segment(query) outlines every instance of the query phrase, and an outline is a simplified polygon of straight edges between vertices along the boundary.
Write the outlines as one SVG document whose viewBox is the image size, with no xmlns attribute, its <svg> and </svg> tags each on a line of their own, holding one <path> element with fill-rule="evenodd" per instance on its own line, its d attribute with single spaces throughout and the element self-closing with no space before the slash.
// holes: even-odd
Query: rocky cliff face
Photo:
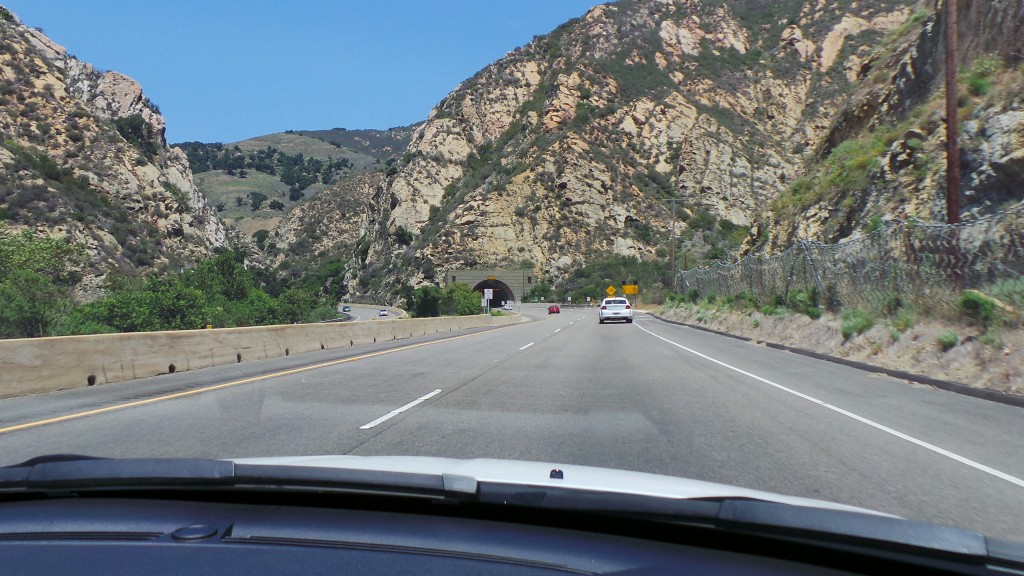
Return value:
<svg viewBox="0 0 1024 576">
<path fill-rule="evenodd" d="M 766 216 L 771 202 L 798 176 L 832 127 L 835 113 L 867 72 L 876 45 L 912 17 L 919 3 L 909 0 L 850 1 L 680 0 L 625 0 L 602 6 L 511 53 L 460 85 L 433 110 L 428 121 L 418 128 L 399 168 L 376 190 L 369 209 L 365 251 L 357 253 L 361 287 L 385 278 L 381 294 L 398 283 L 430 282 L 436 272 L 460 266 L 499 266 L 530 261 L 539 275 L 557 281 L 587 261 L 613 254 L 650 258 L 664 257 L 672 223 L 668 200 L 679 201 L 679 235 L 687 231 L 686 219 L 700 212 L 744 227 Z"/>
<path fill-rule="evenodd" d="M 0 100 L 0 137 L 0 209 L 7 226 L 14 228 L 30 227 L 49 235 L 66 237 L 85 246 L 88 254 L 80 296 L 94 295 L 104 276 L 111 271 L 185 265 L 226 243 L 226 231 L 193 182 L 186 157 L 179 149 L 168 147 L 164 138 L 165 121 L 134 80 L 115 72 L 100 72 L 80 61 L 38 31 L 23 25 L 8 10 L 0 8 Z"/>
<path fill-rule="evenodd" d="M 804 166 L 805 176 L 785 190 L 762 225 L 771 230 L 769 250 L 783 249 L 799 238 L 835 242 L 862 232 L 872 219 L 913 218 L 925 222 L 946 222 L 946 133 L 943 18 L 933 2 L 919 4 L 909 21 L 887 37 L 878 50 L 859 62 L 863 77 Z M 1024 53 L 1024 2 L 1017 0 L 1006 2 L 959 2 L 958 22 L 960 82 L 958 92 L 960 125 L 963 220 L 975 218 L 1024 199 Z"/>
</svg>

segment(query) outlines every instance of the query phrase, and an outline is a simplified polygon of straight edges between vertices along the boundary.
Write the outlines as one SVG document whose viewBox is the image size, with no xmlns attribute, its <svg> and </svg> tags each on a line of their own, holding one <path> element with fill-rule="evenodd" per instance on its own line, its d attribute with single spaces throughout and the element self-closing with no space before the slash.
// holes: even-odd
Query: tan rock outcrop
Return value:
<svg viewBox="0 0 1024 576">
<path fill-rule="evenodd" d="M 872 45 L 843 46 L 862 33 L 886 34 L 898 28 L 917 6 L 914 0 L 863 2 L 819 1 L 802 5 L 798 13 L 759 20 L 760 12 L 736 16 L 741 4 L 688 0 L 653 0 L 597 6 L 576 22 L 511 53 L 462 84 L 438 105 L 409 148 L 414 156 L 373 193 L 366 230 L 368 245 L 362 271 L 417 285 L 432 278 L 421 269 L 403 268 L 402 262 L 437 270 L 530 261 L 539 276 L 559 282 L 585 262 L 613 254 L 648 259 L 663 257 L 671 236 L 671 210 L 665 200 L 678 198 L 683 221 L 703 212 L 741 227 L 760 222 L 752 237 L 762 238 L 774 200 L 804 173 L 823 139 L 838 138 L 849 122 L 843 114 L 848 96 L 880 65 Z M 808 214 L 800 234 L 815 232 L 811 223 L 835 217 L 835 211 L 823 205 Z M 901 106 L 899 99 L 877 99 L 864 113 L 870 117 L 882 106 Z M 895 75 L 907 92 L 916 86 L 912 68 Z M 398 226 L 411 231 L 416 240 L 408 245 L 394 239 Z M 1005 170 L 1014 170 L 1018 160 L 1006 154 Z M 677 232 L 690 226 L 680 221 Z"/>
<path fill-rule="evenodd" d="M 39 31 L 23 25 L 16 19 L 0 23 L 5 49 L 0 56 L 0 81 L 10 87 L 9 100 L 0 110 L 0 128 L 7 142 L 52 161 L 60 170 L 88 184 L 87 190 L 77 183 L 75 193 L 67 191 L 71 185 L 45 172 L 42 179 L 34 179 L 29 171 L 13 174 L 3 167 L 13 164 L 14 156 L 7 150 L 0 151 L 0 159 L 9 158 L 13 162 L 0 162 L 0 176 L 11 189 L 28 193 L 34 189 L 45 189 L 46 197 L 38 196 L 48 215 L 40 220 L 32 203 L 7 207 L 12 227 L 31 227 L 49 235 L 69 237 L 86 247 L 88 256 L 80 293 L 83 298 L 95 297 L 100 278 L 114 269 L 146 269 L 174 264 L 189 264 L 227 242 L 227 232 L 194 183 L 185 154 L 168 147 L 164 139 L 165 121 L 134 80 L 116 72 L 99 73 L 90 65 L 78 60 Z M 130 141 L 120 134 L 114 121 L 138 115 L 149 128 L 139 141 Z"/>
</svg>

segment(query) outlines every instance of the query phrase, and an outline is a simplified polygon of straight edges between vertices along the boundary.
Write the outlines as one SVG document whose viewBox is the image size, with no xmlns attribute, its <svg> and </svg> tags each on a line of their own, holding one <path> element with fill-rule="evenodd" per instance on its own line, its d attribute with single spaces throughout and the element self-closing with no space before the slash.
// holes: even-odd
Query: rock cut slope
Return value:
<svg viewBox="0 0 1024 576">
<path fill-rule="evenodd" d="M 779 251 L 801 238 L 833 243 L 863 232 L 872 220 L 913 219 L 926 223 L 946 223 L 946 131 L 944 42 L 945 30 L 940 3 L 921 2 L 907 22 L 885 38 L 880 47 L 859 64 L 865 72 L 806 163 L 804 173 L 777 199 L 763 225 L 772 229 L 768 248 Z M 956 95 L 959 107 L 962 221 L 970 221 L 1024 201 L 1024 52 L 1024 0 L 958 3 L 958 51 L 959 83 Z"/>
</svg>

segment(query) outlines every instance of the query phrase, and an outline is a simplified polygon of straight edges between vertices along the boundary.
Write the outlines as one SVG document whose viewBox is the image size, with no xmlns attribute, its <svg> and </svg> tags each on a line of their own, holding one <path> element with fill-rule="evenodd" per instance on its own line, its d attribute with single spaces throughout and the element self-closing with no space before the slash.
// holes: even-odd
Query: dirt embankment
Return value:
<svg viewBox="0 0 1024 576">
<path fill-rule="evenodd" d="M 1024 396 L 1024 331 L 1017 329 L 1004 329 L 995 334 L 974 326 L 944 322 L 923 318 L 915 319 L 912 325 L 900 332 L 898 323 L 890 319 L 878 319 L 874 326 L 860 334 L 845 338 L 842 333 L 842 317 L 827 313 L 816 321 L 802 314 L 767 315 L 757 311 L 738 311 L 689 305 L 651 310 L 666 319 L 698 325 L 763 341 L 776 343 L 959 383 Z M 940 337 L 950 331 L 956 334 L 959 343 L 947 349 L 940 344 Z"/>
</svg>

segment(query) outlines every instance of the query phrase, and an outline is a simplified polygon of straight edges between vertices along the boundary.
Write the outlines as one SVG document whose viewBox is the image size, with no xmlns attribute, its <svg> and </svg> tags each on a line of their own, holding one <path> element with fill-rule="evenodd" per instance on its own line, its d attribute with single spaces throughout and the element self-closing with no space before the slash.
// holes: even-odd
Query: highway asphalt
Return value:
<svg viewBox="0 0 1024 576">
<path fill-rule="evenodd" d="M 915 519 L 975 529 L 994 536 L 1024 540 L 1024 410 L 665 323 L 640 312 L 635 323 L 598 324 L 596 311 L 564 308 L 561 314 L 548 316 L 543 305 L 525 305 L 522 311 L 534 320 L 506 327 L 399 341 L 167 375 L 136 381 L 0 401 L 0 466 L 46 453 L 72 453 L 117 457 L 237 457 L 321 454 L 394 455 L 508 458 L 601 466 L 668 474 L 850 504 Z"/>
<path fill-rule="evenodd" d="M 395 319 L 397 310 L 384 306 L 370 306 L 363 304 L 352 303 L 339 305 L 339 312 L 345 305 L 352 309 L 348 312 L 343 312 L 351 317 L 351 321 Z M 385 317 L 379 317 L 379 310 L 384 309 L 389 310 L 389 316 Z"/>
</svg>

